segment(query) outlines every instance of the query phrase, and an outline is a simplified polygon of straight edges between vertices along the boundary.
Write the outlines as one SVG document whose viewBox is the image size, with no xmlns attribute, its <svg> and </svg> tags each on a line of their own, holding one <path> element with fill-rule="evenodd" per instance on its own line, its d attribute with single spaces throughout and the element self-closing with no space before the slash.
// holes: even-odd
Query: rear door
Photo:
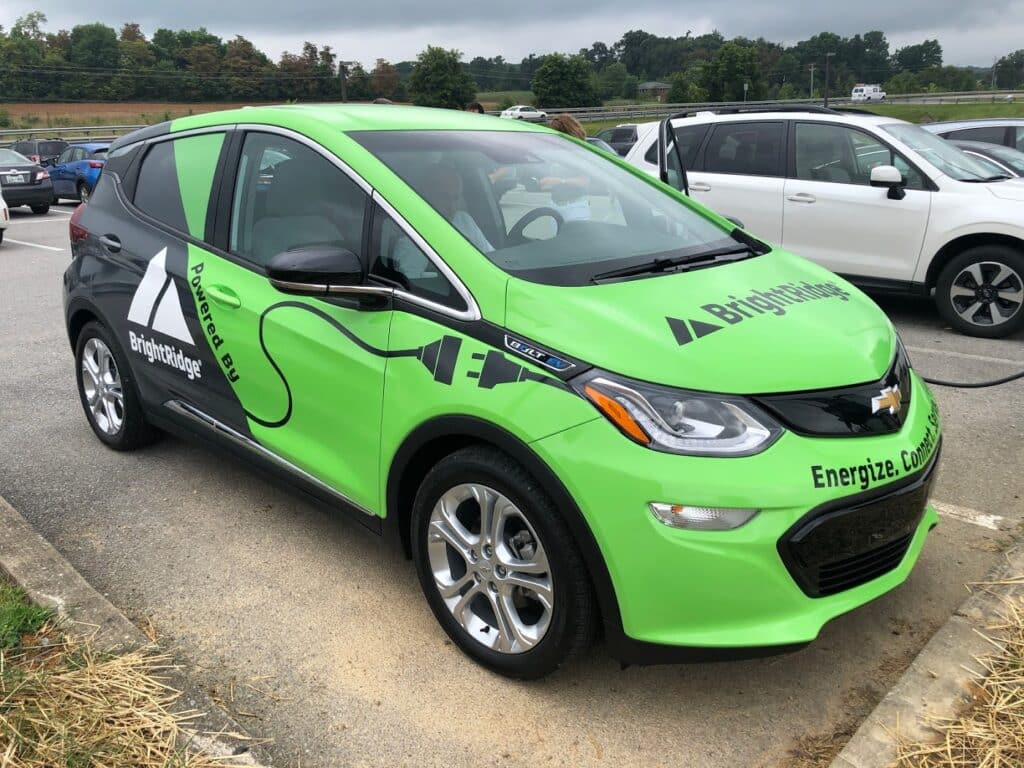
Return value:
<svg viewBox="0 0 1024 768">
<path fill-rule="evenodd" d="M 794 122 L 791 141 L 793 160 L 789 178 L 785 183 L 785 208 L 782 243 L 786 249 L 812 260 L 840 274 L 884 281 L 910 281 L 915 271 L 929 220 L 932 193 L 923 175 L 904 158 L 873 135 L 853 127 L 832 123 Z M 870 170 L 877 165 L 894 165 L 902 171 L 906 184 L 906 195 L 902 200 L 890 199 L 888 190 L 870 186 Z"/>
<path fill-rule="evenodd" d="M 688 174 L 690 194 L 696 200 L 722 215 L 739 219 L 747 230 L 768 241 L 778 243 L 782 237 L 786 121 L 766 121 L 714 123 L 697 160 L 696 168 Z"/>
<path fill-rule="evenodd" d="M 72 186 L 69 182 L 70 164 L 73 162 L 74 148 L 69 148 L 64 151 L 50 170 L 50 174 L 56 196 L 70 196 L 74 194 Z"/>
</svg>

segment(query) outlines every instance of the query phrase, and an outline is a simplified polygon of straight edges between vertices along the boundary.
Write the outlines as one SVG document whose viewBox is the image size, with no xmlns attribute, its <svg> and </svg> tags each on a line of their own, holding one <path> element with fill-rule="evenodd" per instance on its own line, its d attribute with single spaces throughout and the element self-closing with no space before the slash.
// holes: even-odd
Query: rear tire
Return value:
<svg viewBox="0 0 1024 768">
<path fill-rule="evenodd" d="M 160 433 L 146 421 L 129 364 L 120 346 L 107 328 L 98 321 L 91 321 L 84 326 L 77 339 L 75 352 L 76 374 L 79 396 L 89 424 L 98 438 L 109 447 L 121 451 L 135 450 L 159 439 Z"/>
<path fill-rule="evenodd" d="M 465 653 L 487 669 L 512 678 L 534 679 L 549 675 L 591 643 L 596 625 L 595 599 L 582 556 L 558 510 L 536 480 L 508 456 L 490 446 L 470 446 L 442 459 L 426 476 L 416 496 L 412 516 L 413 557 L 421 585 L 433 613 L 454 643 Z"/>
<path fill-rule="evenodd" d="M 45 203 L 47 204 L 31 205 L 30 207 L 33 214 L 39 215 L 46 214 L 50 208 L 50 203 Z"/>
<path fill-rule="evenodd" d="M 90 196 L 90 193 L 88 187 L 84 181 L 80 181 L 77 186 L 77 190 L 78 200 L 82 203 L 87 203 Z"/>
<path fill-rule="evenodd" d="M 935 302 L 943 319 L 959 332 L 971 336 L 987 338 L 1002 338 L 1024 328 L 1024 254 L 1007 246 L 997 245 L 985 245 L 969 249 L 955 257 L 943 268 L 936 284 Z"/>
</svg>

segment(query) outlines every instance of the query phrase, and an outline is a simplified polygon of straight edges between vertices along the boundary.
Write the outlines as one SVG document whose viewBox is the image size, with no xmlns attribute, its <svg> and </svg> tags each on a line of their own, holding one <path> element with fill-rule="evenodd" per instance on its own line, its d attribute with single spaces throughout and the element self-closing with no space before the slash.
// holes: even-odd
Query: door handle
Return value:
<svg viewBox="0 0 1024 768">
<path fill-rule="evenodd" d="M 207 294 L 217 303 L 228 308 L 239 308 L 241 305 L 241 301 L 237 294 L 231 289 L 225 286 L 219 285 L 211 285 L 207 287 Z"/>
<path fill-rule="evenodd" d="M 117 236 L 108 234 L 106 235 L 100 236 L 99 241 L 110 253 L 119 253 L 122 247 L 121 242 Z"/>
<path fill-rule="evenodd" d="M 797 203 L 810 204 L 816 202 L 816 198 L 814 195 L 807 193 L 798 193 L 788 196 L 787 195 L 787 200 Z"/>
<path fill-rule="evenodd" d="M 689 189 L 693 191 L 706 192 L 711 190 L 711 185 L 703 182 L 693 182 L 689 184 Z"/>
</svg>

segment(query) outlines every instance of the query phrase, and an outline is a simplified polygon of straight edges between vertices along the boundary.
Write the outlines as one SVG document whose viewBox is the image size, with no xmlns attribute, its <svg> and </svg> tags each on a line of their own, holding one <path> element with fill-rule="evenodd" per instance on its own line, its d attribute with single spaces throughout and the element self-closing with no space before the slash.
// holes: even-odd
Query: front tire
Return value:
<svg viewBox="0 0 1024 768">
<path fill-rule="evenodd" d="M 133 450 L 151 444 L 160 434 L 146 421 L 135 385 L 134 378 L 125 355 L 108 329 L 96 320 L 86 324 L 77 339 L 75 356 L 78 391 L 87 419 L 96 436 L 107 446 L 120 451 Z"/>
<path fill-rule="evenodd" d="M 457 647 L 487 669 L 512 678 L 535 679 L 548 675 L 589 645 L 594 633 L 596 614 L 594 597 L 582 556 L 559 512 L 535 479 L 508 456 L 491 447 L 475 446 L 458 451 L 441 460 L 425 477 L 415 499 L 412 517 L 413 557 L 421 585 L 434 615 Z"/>
<path fill-rule="evenodd" d="M 46 214 L 50 208 L 50 203 L 45 204 L 31 205 L 30 207 L 33 214 L 39 215 Z"/>
<path fill-rule="evenodd" d="M 1015 333 L 1024 327 L 1024 254 L 1007 246 L 987 245 L 969 249 L 952 259 L 943 269 L 936 284 L 935 302 L 943 319 L 959 332 L 971 336 L 987 338 L 999 338 Z"/>
</svg>

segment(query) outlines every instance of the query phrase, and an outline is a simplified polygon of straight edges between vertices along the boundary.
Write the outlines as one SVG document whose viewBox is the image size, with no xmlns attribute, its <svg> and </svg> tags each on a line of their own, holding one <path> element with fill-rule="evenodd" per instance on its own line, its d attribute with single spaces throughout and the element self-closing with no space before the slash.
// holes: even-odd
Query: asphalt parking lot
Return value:
<svg viewBox="0 0 1024 768">
<path fill-rule="evenodd" d="M 787 752 L 808 737 L 839 737 L 867 714 L 926 641 L 966 596 L 965 583 L 982 578 L 1017 534 L 1024 516 L 1020 475 L 1024 462 L 1024 382 L 980 391 L 936 389 L 944 420 L 944 458 L 932 497 L 943 518 L 908 583 L 879 600 L 831 623 L 811 647 L 790 656 L 742 662 L 622 670 L 597 648 L 570 668 L 541 683 L 514 683 L 480 670 L 448 642 L 423 600 L 411 565 L 383 552 L 372 536 L 258 477 L 247 467 L 200 447 L 171 438 L 136 454 L 119 454 L 101 447 L 87 425 L 75 393 L 73 363 L 63 326 L 60 277 L 70 258 L 67 231 L 70 203 L 39 217 L 15 208 L 0 253 L 0 492 L 102 592 L 196 667 L 203 682 L 259 736 L 271 739 L 278 766 L 519 765 L 772 766 L 788 764 Z M 918 370 L 945 379 L 990 379 L 1024 368 L 1024 336 L 994 341 L 963 338 L 945 329 L 928 302 L 885 300 L 883 306 L 895 320 Z"/>
</svg>

